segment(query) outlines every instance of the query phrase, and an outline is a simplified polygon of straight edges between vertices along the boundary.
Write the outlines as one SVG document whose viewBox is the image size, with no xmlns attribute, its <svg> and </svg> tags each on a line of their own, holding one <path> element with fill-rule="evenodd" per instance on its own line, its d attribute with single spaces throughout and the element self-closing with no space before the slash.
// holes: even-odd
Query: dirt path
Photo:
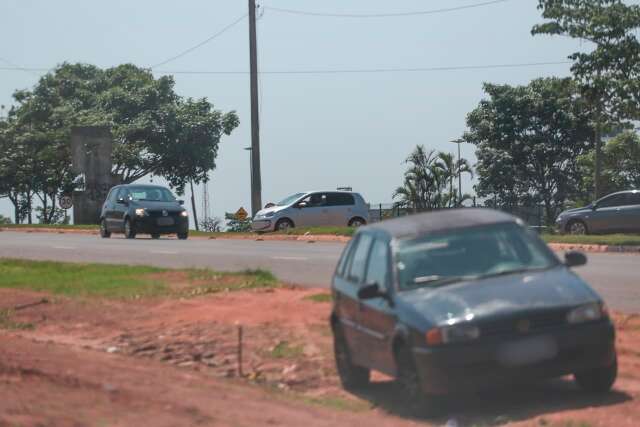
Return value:
<svg viewBox="0 0 640 427">
<path fill-rule="evenodd" d="M 186 299 L 172 298 L 126 301 L 48 297 L 50 302 L 2 315 L 2 309 L 41 300 L 43 294 L 0 289 L 0 425 L 52 426 L 225 425 L 339 426 L 348 425 L 442 425 L 453 419 L 461 426 L 515 425 L 520 426 L 636 426 L 640 416 L 640 316 L 617 316 L 620 375 L 614 392 L 604 396 L 585 395 L 569 379 L 524 386 L 510 390 L 454 398 L 441 419 L 414 419 L 388 378 L 376 375 L 371 389 L 358 395 L 347 394 L 339 385 L 333 364 L 331 335 L 327 323 L 330 305 L 315 298 L 319 291 L 285 289 L 226 293 Z M 238 323 L 243 325 L 243 358 L 242 375 L 237 371 Z"/>
</svg>

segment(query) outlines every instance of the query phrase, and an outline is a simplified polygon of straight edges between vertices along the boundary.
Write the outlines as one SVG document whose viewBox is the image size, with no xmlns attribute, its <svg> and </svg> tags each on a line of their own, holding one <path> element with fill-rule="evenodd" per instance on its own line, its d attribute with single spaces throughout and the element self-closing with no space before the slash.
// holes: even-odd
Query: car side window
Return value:
<svg viewBox="0 0 640 427">
<path fill-rule="evenodd" d="M 353 248 L 356 246 L 356 242 L 357 238 L 353 238 L 347 245 L 343 252 L 343 254 L 339 262 L 336 272 L 337 275 L 341 277 L 345 276 L 347 266 L 351 257 L 353 252 Z"/>
<path fill-rule="evenodd" d="M 628 193 L 627 196 L 627 205 L 640 205 L 640 193 Z"/>
<path fill-rule="evenodd" d="M 351 194 L 345 193 L 329 193 L 327 199 L 327 206 L 351 206 L 355 204 L 354 198 Z"/>
<path fill-rule="evenodd" d="M 377 283 L 382 290 L 386 290 L 388 288 L 389 258 L 389 253 L 388 244 L 384 241 L 377 239 L 373 244 L 369 258 L 366 276 L 366 283 L 369 284 Z"/>
<path fill-rule="evenodd" d="M 362 234 L 353 250 L 354 252 L 352 257 L 348 276 L 349 280 L 357 283 L 361 283 L 365 280 L 366 265 L 373 238 L 367 234 Z"/>
<path fill-rule="evenodd" d="M 620 206 L 624 206 L 626 203 L 626 195 L 624 194 L 618 194 L 606 198 L 599 202 L 597 206 L 599 208 L 615 207 Z"/>
</svg>

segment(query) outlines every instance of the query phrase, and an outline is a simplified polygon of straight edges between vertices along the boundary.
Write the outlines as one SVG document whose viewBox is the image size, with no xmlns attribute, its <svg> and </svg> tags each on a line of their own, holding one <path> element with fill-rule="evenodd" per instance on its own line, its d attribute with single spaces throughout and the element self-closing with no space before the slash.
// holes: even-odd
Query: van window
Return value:
<svg viewBox="0 0 640 427">
<path fill-rule="evenodd" d="M 373 238 L 367 234 L 362 234 L 355 245 L 348 276 L 349 280 L 358 283 L 364 282 L 367 259 Z"/>
<path fill-rule="evenodd" d="M 355 204 L 355 201 L 353 195 L 346 193 L 329 193 L 327 203 L 328 206 L 351 206 Z"/>
<path fill-rule="evenodd" d="M 370 284 L 374 283 L 378 284 L 380 288 L 384 290 L 387 289 L 389 266 L 389 258 L 388 256 L 389 252 L 387 243 L 378 239 L 374 243 L 369 258 L 366 279 L 366 283 Z"/>
</svg>

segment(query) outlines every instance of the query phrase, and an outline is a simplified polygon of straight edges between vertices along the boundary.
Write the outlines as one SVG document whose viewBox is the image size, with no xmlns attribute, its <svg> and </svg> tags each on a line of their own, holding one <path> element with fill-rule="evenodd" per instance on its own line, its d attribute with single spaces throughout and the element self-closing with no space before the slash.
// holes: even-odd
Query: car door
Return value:
<svg viewBox="0 0 640 427">
<path fill-rule="evenodd" d="M 358 322 L 361 329 L 361 340 L 363 347 L 368 349 L 369 364 L 375 369 L 390 375 L 395 375 L 395 364 L 393 358 L 392 346 L 391 342 L 396 323 L 395 311 L 390 299 L 379 297 L 360 301 Z M 377 284 L 383 292 L 390 296 L 391 278 L 391 264 L 389 242 L 385 239 L 378 237 L 373 242 L 368 259 L 365 280 L 366 284 Z"/>
<path fill-rule="evenodd" d="M 296 217 L 294 221 L 296 227 L 306 227 L 323 226 L 328 225 L 328 216 L 327 193 L 311 193 L 295 206 L 297 213 Z M 300 203 L 303 203 L 304 207 L 300 207 Z"/>
<path fill-rule="evenodd" d="M 362 331 L 358 322 L 359 317 L 360 303 L 357 293 L 364 280 L 366 272 L 366 263 L 373 239 L 369 234 L 363 233 L 356 238 L 351 247 L 344 268 L 343 274 L 337 274 L 334 280 L 334 299 L 337 309 L 336 313 L 351 352 L 352 361 L 356 364 L 362 366 L 369 366 L 368 350 L 363 345 Z"/>
<path fill-rule="evenodd" d="M 636 233 L 640 232 L 640 192 L 631 192 L 625 194 L 626 198 L 626 204 L 620 208 L 620 212 L 622 219 L 622 224 L 624 228 L 622 231 L 630 233 Z"/>
<path fill-rule="evenodd" d="M 107 226 L 107 231 L 112 231 L 114 228 L 114 218 L 116 206 L 116 196 L 119 191 L 119 188 L 113 188 L 109 193 L 104 203 L 103 208 L 103 216 Z"/>
<path fill-rule="evenodd" d="M 346 193 L 334 192 L 332 193 L 328 193 L 327 197 L 328 215 L 328 221 L 327 225 L 334 226 L 341 226 L 343 227 L 348 225 L 349 221 L 353 216 L 353 209 L 355 205 L 355 201 L 353 195 Z"/>
<path fill-rule="evenodd" d="M 625 205 L 626 201 L 626 195 L 623 193 L 619 194 L 614 194 L 604 198 L 597 202 L 595 209 L 588 216 L 588 221 L 587 225 L 590 232 L 603 233 L 618 232 L 623 231 L 624 227 L 622 222 L 621 207 Z"/>
</svg>

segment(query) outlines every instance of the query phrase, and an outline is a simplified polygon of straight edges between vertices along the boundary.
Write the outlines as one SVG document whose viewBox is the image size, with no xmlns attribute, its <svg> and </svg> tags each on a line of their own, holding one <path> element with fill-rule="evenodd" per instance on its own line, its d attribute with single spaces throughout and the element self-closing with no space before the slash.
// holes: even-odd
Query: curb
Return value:
<svg viewBox="0 0 640 427">
<path fill-rule="evenodd" d="M 557 243 L 548 243 L 548 245 L 551 249 L 561 251 L 577 250 L 586 252 L 605 253 L 636 253 L 640 254 L 640 246 L 605 245 L 585 244 Z"/>
</svg>

